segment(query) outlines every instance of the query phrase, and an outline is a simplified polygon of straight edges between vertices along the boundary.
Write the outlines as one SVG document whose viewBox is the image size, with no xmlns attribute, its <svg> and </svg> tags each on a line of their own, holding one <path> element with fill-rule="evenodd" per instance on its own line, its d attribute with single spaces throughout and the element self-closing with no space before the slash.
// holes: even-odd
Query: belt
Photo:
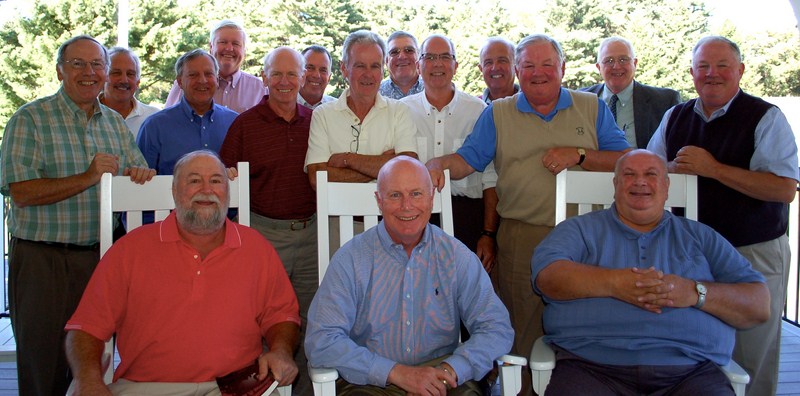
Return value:
<svg viewBox="0 0 800 396">
<path fill-rule="evenodd" d="M 99 250 L 99 243 L 96 243 L 88 245 L 83 245 L 68 243 L 57 242 L 43 241 L 35 241 L 18 238 L 19 240 L 24 241 L 29 243 L 45 245 L 56 248 L 71 250 L 82 251 Z"/>
<path fill-rule="evenodd" d="M 278 230 L 286 230 L 297 231 L 305 229 L 312 226 L 316 220 L 316 214 L 304 219 L 289 220 L 275 219 L 270 218 L 251 211 L 251 222 L 253 226 L 261 225 L 268 228 Z"/>
</svg>

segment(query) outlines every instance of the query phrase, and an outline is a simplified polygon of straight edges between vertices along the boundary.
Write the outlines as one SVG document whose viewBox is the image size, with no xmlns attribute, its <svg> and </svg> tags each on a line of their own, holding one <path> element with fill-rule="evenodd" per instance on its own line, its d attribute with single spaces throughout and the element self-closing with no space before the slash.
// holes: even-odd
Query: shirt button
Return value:
<svg viewBox="0 0 800 396">
<path fill-rule="evenodd" d="M 407 326 L 410 326 L 411 322 L 407 320 L 406 323 Z"/>
<path fill-rule="evenodd" d="M 201 271 L 198 270 L 197 273 L 197 275 L 200 275 Z"/>
<path fill-rule="evenodd" d="M 410 294 L 406 294 L 406 298 L 409 299 L 410 299 Z"/>
<path fill-rule="evenodd" d="M 194 255 L 193 258 L 196 259 L 198 258 L 198 255 Z"/>
<path fill-rule="evenodd" d="M 410 346 L 409 348 L 408 346 L 406 349 L 406 352 L 410 352 L 411 350 Z"/>
</svg>

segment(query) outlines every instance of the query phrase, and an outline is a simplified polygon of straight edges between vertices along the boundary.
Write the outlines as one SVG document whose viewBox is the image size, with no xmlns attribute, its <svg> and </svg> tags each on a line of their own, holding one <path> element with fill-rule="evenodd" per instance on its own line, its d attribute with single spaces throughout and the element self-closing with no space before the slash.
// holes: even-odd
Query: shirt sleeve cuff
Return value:
<svg viewBox="0 0 800 396">
<path fill-rule="evenodd" d="M 473 374 L 472 368 L 468 361 L 465 357 L 458 355 L 452 355 L 444 360 L 444 362 L 448 363 L 454 370 L 458 380 L 458 385 L 462 384 L 473 379 L 474 375 Z"/>
<path fill-rule="evenodd" d="M 390 372 L 397 363 L 389 359 L 380 356 L 376 356 L 376 360 L 369 371 L 369 380 L 372 385 L 383 387 L 387 386 L 388 380 L 388 376 Z"/>
</svg>

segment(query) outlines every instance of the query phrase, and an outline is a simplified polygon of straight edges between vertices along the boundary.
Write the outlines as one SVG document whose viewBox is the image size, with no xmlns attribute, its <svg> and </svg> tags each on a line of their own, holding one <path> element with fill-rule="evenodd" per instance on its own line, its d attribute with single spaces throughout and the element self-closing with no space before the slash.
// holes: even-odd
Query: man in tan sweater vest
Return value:
<svg viewBox="0 0 800 396">
<path fill-rule="evenodd" d="M 501 219 L 498 230 L 484 230 L 486 234 L 496 235 L 498 247 L 497 265 L 494 269 L 498 294 L 509 310 L 515 333 L 513 353 L 527 357 L 536 338 L 542 335 L 542 301 L 533 291 L 531 281 L 531 259 L 533 250 L 552 228 L 554 223 L 555 175 L 565 169 L 610 171 L 621 154 L 631 149 L 606 105 L 594 95 L 561 88 L 565 67 L 565 59 L 560 44 L 549 36 L 538 34 L 522 38 L 516 49 L 516 73 L 522 90 L 510 97 L 494 101 L 482 114 L 464 145 L 456 153 L 430 160 L 427 164 L 438 187 L 443 183 L 442 170 L 450 169 L 452 179 L 459 179 L 477 170 L 481 171 L 493 160 L 498 174 L 497 189 L 498 199 L 497 210 Z M 526 386 L 522 394 L 530 394 L 531 390 Z"/>
</svg>

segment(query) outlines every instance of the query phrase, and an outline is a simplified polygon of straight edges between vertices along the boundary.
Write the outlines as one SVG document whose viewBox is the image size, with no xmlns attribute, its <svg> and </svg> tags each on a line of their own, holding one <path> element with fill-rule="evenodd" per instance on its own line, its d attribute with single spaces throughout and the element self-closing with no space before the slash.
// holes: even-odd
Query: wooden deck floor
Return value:
<svg viewBox="0 0 800 396">
<path fill-rule="evenodd" d="M 785 322 L 783 326 L 780 365 L 778 395 L 791 395 L 800 396 L 800 328 L 794 326 Z M 0 362 L 0 396 L 18 396 L 16 363 L 10 362 Z M 9 319 L 0 317 L 0 346 L 14 346 L 14 341 Z"/>
</svg>

